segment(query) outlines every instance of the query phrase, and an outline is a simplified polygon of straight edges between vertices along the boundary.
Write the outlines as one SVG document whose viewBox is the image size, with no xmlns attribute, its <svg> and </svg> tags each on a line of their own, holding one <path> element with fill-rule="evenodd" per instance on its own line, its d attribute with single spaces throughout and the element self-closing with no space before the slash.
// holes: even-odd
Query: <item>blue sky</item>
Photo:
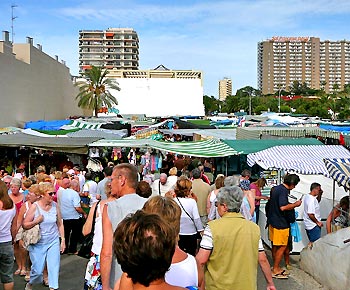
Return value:
<svg viewBox="0 0 350 290">
<path fill-rule="evenodd" d="M 187 69 L 202 70 L 204 77 L 204 94 L 218 96 L 218 81 L 226 76 L 232 79 L 234 92 L 239 88 L 249 85 L 257 88 L 257 42 L 276 36 L 313 36 L 331 40 L 350 39 L 350 1 L 344 0 L 263 0 L 229 1 L 189 0 L 179 1 L 158 0 L 151 1 L 87 0 L 83 1 L 49 0 L 0 0 L 0 30 L 11 30 L 11 4 L 17 4 L 13 14 L 18 17 L 14 20 L 15 42 L 25 42 L 25 36 L 34 37 L 34 44 L 41 43 L 45 52 L 52 56 L 57 55 L 66 62 L 73 76 L 78 73 L 78 30 L 83 29 L 106 29 L 110 27 L 131 27 L 137 31 L 140 42 L 140 69 L 152 69 L 161 64 L 171 69 Z"/>
</svg>

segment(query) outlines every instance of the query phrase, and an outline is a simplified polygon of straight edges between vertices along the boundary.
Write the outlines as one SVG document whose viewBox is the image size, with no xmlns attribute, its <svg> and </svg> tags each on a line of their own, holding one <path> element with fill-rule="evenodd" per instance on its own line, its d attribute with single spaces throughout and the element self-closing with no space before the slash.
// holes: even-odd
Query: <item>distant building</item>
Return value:
<svg viewBox="0 0 350 290">
<path fill-rule="evenodd" d="M 109 77 L 115 78 L 119 85 L 120 91 L 111 91 L 118 101 L 118 105 L 116 107 L 121 115 L 133 115 L 144 114 L 148 117 L 177 116 L 204 116 L 202 72 L 190 70 L 171 70 L 161 65 L 152 70 L 139 70 L 135 71 L 119 70 L 114 69 L 110 70 Z"/>
<path fill-rule="evenodd" d="M 79 68 L 80 73 L 87 69 L 91 68 L 91 66 L 101 66 L 107 69 L 137 70 L 139 65 L 139 41 L 137 33 L 131 28 L 109 28 L 106 30 L 79 30 Z"/>
<path fill-rule="evenodd" d="M 74 86 L 72 80 L 69 70 L 64 61 L 58 62 L 58 56 L 53 58 L 43 52 L 41 45 L 33 46 L 33 38 L 27 37 L 27 43 L 12 44 L 9 39 L 9 32 L 3 31 L 3 38 L 0 42 L 0 90 L 1 104 L 0 127 L 11 126 L 22 127 L 25 122 L 32 120 L 45 120 L 64 119 L 70 116 L 77 115 L 82 115 L 83 111 L 78 107 L 75 98 L 78 91 Z"/>
<path fill-rule="evenodd" d="M 224 79 L 219 81 L 219 100 L 221 101 L 225 101 L 227 97 L 228 96 L 232 95 L 232 80 L 228 78 L 224 78 Z"/>
<path fill-rule="evenodd" d="M 344 85 L 350 83 L 350 41 L 345 40 L 337 41 L 331 41 L 327 40 L 323 41 L 316 37 L 272 37 L 272 38 L 258 43 L 258 88 L 264 94 L 272 94 L 277 92 L 282 89 L 287 90 L 293 81 L 306 82 L 309 87 L 316 89 L 324 88 L 327 93 L 337 89 L 343 89 Z"/>
</svg>

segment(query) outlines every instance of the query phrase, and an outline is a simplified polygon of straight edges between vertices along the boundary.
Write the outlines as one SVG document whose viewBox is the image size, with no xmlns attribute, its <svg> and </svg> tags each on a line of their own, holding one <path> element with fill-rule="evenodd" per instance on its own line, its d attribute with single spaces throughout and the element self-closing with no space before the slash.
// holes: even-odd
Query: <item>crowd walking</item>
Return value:
<svg viewBox="0 0 350 290">
<path fill-rule="evenodd" d="M 290 268 L 282 268 L 283 257 L 288 267 L 291 242 L 291 225 L 296 208 L 304 203 L 304 224 L 311 245 L 320 237 L 320 230 L 323 225 L 320 220 L 319 209 L 322 193 L 321 184 L 311 183 L 309 194 L 304 194 L 304 199 L 290 203 L 288 197 L 300 180 L 297 174 L 286 174 L 282 184 L 274 186 L 269 197 L 261 193 L 266 184 L 266 179 L 261 177 L 253 181 L 249 170 L 244 170 L 240 176 L 217 175 L 214 180 L 214 168 L 208 160 L 190 159 L 180 156 L 174 156 L 165 161 L 167 170 L 161 169 L 159 173 L 145 169 L 146 161 L 142 167 L 129 163 L 110 164 L 103 169 L 104 176 L 97 182 L 92 171 L 84 174 L 77 165 L 62 172 L 52 170 L 47 174 L 44 166 L 40 166 L 34 176 L 5 176 L 0 183 L 0 238 L 0 278 L 5 290 L 14 290 L 14 275 L 22 276 L 26 281 L 25 290 L 35 289 L 37 284 L 43 284 L 51 290 L 59 289 L 60 255 L 79 255 L 83 244 L 89 239 L 83 290 L 166 289 L 199 289 L 203 290 L 226 289 L 257 290 L 257 273 L 259 265 L 265 278 L 267 290 L 275 290 L 274 279 L 288 279 Z M 262 241 L 259 223 L 260 203 L 263 199 L 269 202 L 267 215 L 268 231 L 272 246 L 273 265 L 269 264 Z M 331 218 L 327 225 L 327 230 L 348 217 L 342 213 L 350 208 L 348 200 L 343 199 L 330 214 Z M 151 169 L 155 159 L 150 158 Z"/>
</svg>

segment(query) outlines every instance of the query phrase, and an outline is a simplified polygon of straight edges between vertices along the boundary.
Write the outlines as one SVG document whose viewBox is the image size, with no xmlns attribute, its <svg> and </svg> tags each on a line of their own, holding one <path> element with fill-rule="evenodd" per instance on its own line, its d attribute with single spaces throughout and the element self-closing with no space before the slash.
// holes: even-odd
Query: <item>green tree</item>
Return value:
<svg viewBox="0 0 350 290">
<path fill-rule="evenodd" d="M 106 77 L 109 72 L 100 67 L 91 66 L 92 68 L 85 71 L 83 75 L 86 79 L 85 81 L 80 81 L 75 84 L 79 88 L 79 92 L 76 98 L 78 101 L 78 106 L 85 109 L 89 109 L 93 110 L 96 117 L 100 108 L 105 107 L 108 109 L 118 104 L 116 99 L 109 91 L 109 89 L 114 89 L 119 91 L 120 89 L 117 82 L 114 80 Z"/>
<path fill-rule="evenodd" d="M 211 113 L 220 112 L 221 108 L 221 106 L 222 102 L 214 97 L 215 96 L 210 96 L 204 95 L 203 98 L 203 102 L 205 109 L 205 113 L 206 115 L 210 115 Z"/>
</svg>

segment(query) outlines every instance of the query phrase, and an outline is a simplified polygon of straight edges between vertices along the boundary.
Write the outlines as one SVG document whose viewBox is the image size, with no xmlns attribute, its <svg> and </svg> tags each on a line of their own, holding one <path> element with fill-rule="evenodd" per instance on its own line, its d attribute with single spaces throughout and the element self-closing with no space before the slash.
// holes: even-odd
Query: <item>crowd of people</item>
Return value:
<svg viewBox="0 0 350 290">
<path fill-rule="evenodd" d="M 35 284 L 42 283 L 51 290 L 59 288 L 59 271 L 61 254 L 77 255 L 83 238 L 93 232 L 93 242 L 85 273 L 84 289 L 209 289 L 257 289 L 257 270 L 259 265 L 265 278 L 267 290 L 275 290 L 273 279 L 287 279 L 291 268 L 289 262 L 289 254 L 291 243 L 291 215 L 295 215 L 294 209 L 304 203 L 304 220 L 306 232 L 311 246 L 320 236 L 322 224 L 319 213 L 319 204 L 322 194 L 321 184 L 313 183 L 302 201 L 289 202 L 288 196 L 299 182 L 299 177 L 294 174 L 286 175 L 282 184 L 273 187 L 269 197 L 261 194 L 266 182 L 263 176 L 252 183 L 249 169 L 236 176 L 225 176 L 219 173 L 214 180 L 212 164 L 207 160 L 195 162 L 185 169 L 184 162 L 175 157 L 172 163 L 168 162 L 168 172 L 142 174 L 142 169 L 130 163 L 110 164 L 103 169 L 104 178 L 97 183 L 90 172 L 84 174 L 77 165 L 63 172 L 52 170 L 48 175 L 44 166 L 39 166 L 35 175 L 26 177 L 5 175 L 0 182 L 0 220 L 4 221 L 0 227 L 0 277 L 5 290 L 15 289 L 13 275 L 21 275 L 27 282 L 24 290 L 31 290 Z M 267 219 L 272 247 L 273 264 L 271 269 L 262 242 L 258 224 L 260 200 L 269 200 Z M 345 227 L 346 212 L 349 208 L 349 199 L 344 198 L 330 214 L 327 230 L 340 224 Z M 25 240 L 23 234 L 37 227 L 40 237 L 35 243 Z M 284 257 L 286 268 L 280 265 Z M 18 266 L 13 274 L 14 261 Z"/>
</svg>

